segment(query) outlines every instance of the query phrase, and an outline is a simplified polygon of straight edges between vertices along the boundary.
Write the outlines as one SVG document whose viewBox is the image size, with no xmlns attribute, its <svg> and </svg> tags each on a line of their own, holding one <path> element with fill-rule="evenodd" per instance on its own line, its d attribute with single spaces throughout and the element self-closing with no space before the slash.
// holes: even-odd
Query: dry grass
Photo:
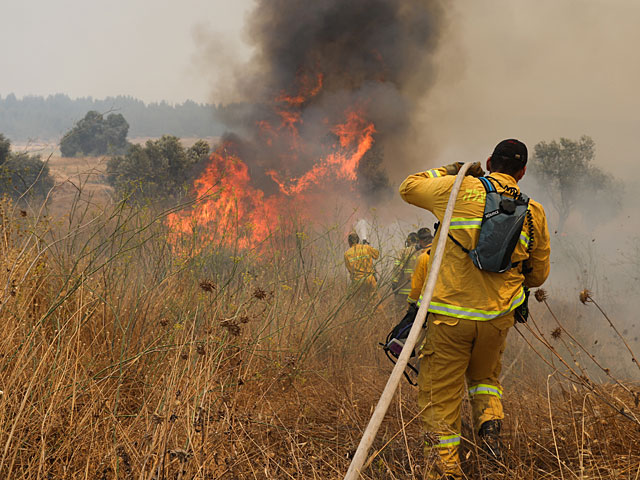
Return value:
<svg viewBox="0 0 640 480">
<path fill-rule="evenodd" d="M 390 306 L 359 302 L 347 288 L 340 259 L 343 239 L 341 227 L 290 235 L 278 231 L 258 251 L 240 252 L 223 245 L 198 245 L 197 254 L 179 254 L 167 242 L 163 214 L 119 204 L 97 210 L 88 203 L 73 201 L 65 221 L 46 219 L 30 211 L 25 216 L 5 201 L 0 212 L 0 314 L 3 330 L 0 343 L 0 478 L 14 479 L 337 479 L 343 476 L 391 367 L 376 347 L 397 316 Z M 622 382 L 598 385 L 572 359 L 578 349 L 564 333 L 555 339 L 532 323 L 511 339 L 520 347 L 516 356 L 507 360 L 505 441 L 508 447 L 506 465 L 491 477 L 484 475 L 472 434 L 465 430 L 464 468 L 470 478 L 522 478 L 637 479 L 640 471 L 638 388 Z M 378 451 L 362 478 L 370 479 L 421 478 L 423 458 L 414 389 L 404 384 L 373 447 Z"/>
<path fill-rule="evenodd" d="M 57 156 L 50 156 L 48 162 L 51 173 L 57 186 L 53 192 L 49 204 L 49 214 L 55 217 L 63 217 L 67 212 L 68 206 L 73 204 L 81 193 L 83 200 L 92 203 L 96 208 L 109 203 L 113 190 L 106 182 L 106 167 L 109 157 L 104 156 L 96 157 L 84 157 L 68 158 Z"/>
</svg>

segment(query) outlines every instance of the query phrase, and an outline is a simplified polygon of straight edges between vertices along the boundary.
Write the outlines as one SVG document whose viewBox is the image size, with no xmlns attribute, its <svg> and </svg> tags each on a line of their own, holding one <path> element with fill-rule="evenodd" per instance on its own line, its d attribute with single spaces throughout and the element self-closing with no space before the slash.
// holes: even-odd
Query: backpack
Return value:
<svg viewBox="0 0 640 480">
<path fill-rule="evenodd" d="M 416 317 L 418 309 L 417 305 L 412 304 L 403 318 L 400 323 L 395 326 L 387 336 L 385 342 L 379 344 L 391 362 L 395 364 L 401 353 L 405 343 Z M 423 341 L 419 339 L 416 343 L 416 347 L 411 354 L 410 358 L 414 359 L 415 366 L 408 362 L 404 372 L 404 376 L 411 385 L 417 386 L 418 364 L 417 351 Z M 423 331 L 421 336 L 426 335 Z"/>
<path fill-rule="evenodd" d="M 513 196 L 498 193 L 491 180 L 498 181 L 490 177 L 478 177 L 486 191 L 485 207 L 478 240 L 476 247 L 470 251 L 462 245 L 449 233 L 449 238 L 465 252 L 469 255 L 476 267 L 484 271 L 502 273 L 516 266 L 518 262 L 512 264 L 511 257 L 520 238 L 525 219 L 530 214 L 528 209 L 529 199 L 524 193 L 517 193 L 516 189 L 505 188 L 506 191 L 512 190 Z"/>
</svg>

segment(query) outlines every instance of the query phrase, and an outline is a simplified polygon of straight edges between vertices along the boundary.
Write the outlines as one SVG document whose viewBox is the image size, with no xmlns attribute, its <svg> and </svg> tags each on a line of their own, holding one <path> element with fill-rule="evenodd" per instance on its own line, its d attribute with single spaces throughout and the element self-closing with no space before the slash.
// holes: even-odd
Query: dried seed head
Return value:
<svg viewBox="0 0 640 480">
<path fill-rule="evenodd" d="M 182 449 L 176 449 L 174 450 L 169 450 L 169 454 L 170 458 L 177 458 L 179 462 L 183 463 L 187 462 L 192 455 L 192 453 Z"/>
<path fill-rule="evenodd" d="M 216 288 L 216 286 L 212 281 L 208 280 L 202 280 L 198 283 L 201 288 L 201 289 L 207 292 L 213 292 Z"/>
<path fill-rule="evenodd" d="M 259 287 L 258 287 L 254 290 L 253 295 L 254 297 L 260 300 L 262 300 L 266 298 L 267 294 L 267 292 Z"/>
<path fill-rule="evenodd" d="M 562 328 L 558 327 L 552 331 L 551 334 L 552 338 L 557 339 L 561 336 L 562 332 Z"/>
<path fill-rule="evenodd" d="M 534 295 L 535 299 L 539 302 L 541 302 L 545 301 L 548 297 L 548 295 L 545 289 L 540 288 L 536 290 Z"/>
<path fill-rule="evenodd" d="M 237 336 L 240 334 L 241 330 L 239 325 L 232 319 L 225 319 L 220 322 L 220 325 L 224 328 L 233 336 Z"/>
<path fill-rule="evenodd" d="M 200 355 L 205 355 L 206 352 L 204 344 L 198 344 L 196 348 L 197 353 Z"/>
<path fill-rule="evenodd" d="M 580 292 L 579 298 L 582 303 L 585 304 L 590 300 L 592 293 L 587 289 L 585 289 Z"/>
</svg>

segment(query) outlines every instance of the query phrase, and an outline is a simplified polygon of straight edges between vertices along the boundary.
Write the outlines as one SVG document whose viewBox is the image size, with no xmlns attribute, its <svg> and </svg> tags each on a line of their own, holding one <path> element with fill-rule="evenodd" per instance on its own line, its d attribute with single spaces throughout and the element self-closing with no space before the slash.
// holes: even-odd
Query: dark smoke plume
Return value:
<svg viewBox="0 0 640 480">
<path fill-rule="evenodd" d="M 440 32 L 442 17 L 440 3 L 435 0 L 259 0 L 247 22 L 247 36 L 255 48 L 255 55 L 236 77 L 236 87 L 247 102 L 227 107 L 222 117 L 229 130 L 243 141 L 239 147 L 257 185 L 268 193 L 277 187 L 263 172 L 275 170 L 286 176 L 298 176 L 310 168 L 318 157 L 326 154 L 328 145 L 336 141 L 327 125 L 334 125 L 343 119 L 346 105 L 362 108 L 367 119 L 375 124 L 375 144 L 359 164 L 358 187 L 362 193 L 378 193 L 389 188 L 386 174 L 391 165 L 397 164 L 399 152 L 385 152 L 385 145 L 392 140 L 396 143 L 406 133 L 412 119 L 416 102 L 432 84 L 434 75 L 431 60 Z M 301 93 L 306 95 L 302 102 L 280 102 L 284 109 L 299 114 L 298 135 L 307 148 L 293 158 L 289 143 L 275 141 L 266 146 L 260 125 L 274 125 L 282 120 L 273 106 L 274 100 L 286 95 L 294 96 Z M 311 94 L 320 82 L 322 86 L 318 93 Z"/>
</svg>

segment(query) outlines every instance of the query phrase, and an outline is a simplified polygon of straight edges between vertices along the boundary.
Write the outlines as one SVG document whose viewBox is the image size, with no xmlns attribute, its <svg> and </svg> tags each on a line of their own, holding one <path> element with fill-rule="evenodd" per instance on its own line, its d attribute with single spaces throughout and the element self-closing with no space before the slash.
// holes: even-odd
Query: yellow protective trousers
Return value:
<svg viewBox="0 0 640 480">
<path fill-rule="evenodd" d="M 504 418 L 501 401 L 502 391 L 499 379 L 502 364 L 501 359 L 505 346 L 507 334 L 514 321 L 513 313 L 487 321 L 468 320 L 429 313 L 427 334 L 421 351 L 418 385 L 419 389 L 418 400 L 425 433 L 425 457 L 428 463 L 427 470 L 432 473 L 425 478 L 441 478 L 442 473 L 456 478 L 462 475 L 458 453 L 461 431 L 461 404 L 465 388 L 465 377 L 472 408 L 473 421 L 476 434 L 484 421 Z"/>
</svg>

